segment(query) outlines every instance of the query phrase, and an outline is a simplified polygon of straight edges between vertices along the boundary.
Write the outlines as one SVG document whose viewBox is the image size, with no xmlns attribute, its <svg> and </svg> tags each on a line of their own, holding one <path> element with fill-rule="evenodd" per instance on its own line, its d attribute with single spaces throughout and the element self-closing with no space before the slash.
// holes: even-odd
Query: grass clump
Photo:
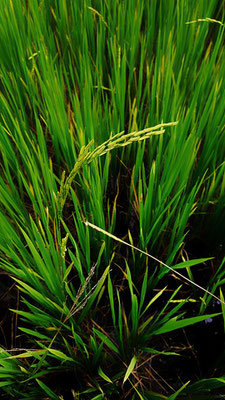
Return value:
<svg viewBox="0 0 225 400">
<path fill-rule="evenodd" d="M 0 106 L 0 148 L 1 166 L 0 189 L 0 255 L 2 302 L 0 333 L 0 385 L 4 398 L 27 399 L 165 399 L 220 399 L 225 392 L 224 353 L 215 343 L 222 347 L 224 339 L 224 208 L 225 188 L 224 93 L 225 87 L 224 6 L 219 0 L 201 0 L 197 3 L 135 0 L 110 1 L 2 0 L 0 4 L 0 71 L 1 83 Z M 203 339 L 208 334 L 212 353 L 205 364 L 203 353 L 211 352 Z"/>
</svg>

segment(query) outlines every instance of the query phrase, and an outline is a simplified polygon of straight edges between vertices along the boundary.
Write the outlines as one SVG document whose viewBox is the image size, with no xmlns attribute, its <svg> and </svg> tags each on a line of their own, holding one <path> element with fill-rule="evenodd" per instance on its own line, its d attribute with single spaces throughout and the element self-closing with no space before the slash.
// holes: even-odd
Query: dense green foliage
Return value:
<svg viewBox="0 0 225 400">
<path fill-rule="evenodd" d="M 219 0 L 180 1 L 156 0 L 82 0 L 1 0 L 0 5 L 0 151 L 1 163 L 0 192 L 0 264 L 2 275 L 1 289 L 10 300 L 11 311 L 5 311 L 12 323 L 1 322 L 0 385 L 5 399 L 145 399 L 217 399 L 225 393 L 225 373 L 218 366 L 209 377 L 201 373 L 190 382 L 161 376 L 159 360 L 164 359 L 169 366 L 172 358 L 182 357 L 181 347 L 168 344 L 177 340 L 176 332 L 212 317 L 219 321 L 222 331 L 225 318 L 225 307 L 220 305 L 213 311 L 213 298 L 192 285 L 187 286 L 169 276 L 169 270 L 158 263 L 84 223 L 87 220 L 104 230 L 157 257 L 194 282 L 195 279 L 223 301 L 224 268 L 225 200 L 225 140 L 224 136 L 225 50 L 224 4 Z M 201 237 L 206 249 L 200 253 L 194 252 L 192 244 Z M 201 281 L 195 273 L 200 268 Z"/>
</svg>

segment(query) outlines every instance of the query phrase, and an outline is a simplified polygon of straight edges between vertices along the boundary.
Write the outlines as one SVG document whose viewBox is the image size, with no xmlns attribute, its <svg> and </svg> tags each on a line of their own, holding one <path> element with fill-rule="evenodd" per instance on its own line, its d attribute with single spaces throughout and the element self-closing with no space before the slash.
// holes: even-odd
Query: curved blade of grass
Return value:
<svg viewBox="0 0 225 400">
<path fill-rule="evenodd" d="M 93 224 L 87 221 L 84 221 L 84 224 L 104 234 L 119 242 L 128 246 L 154 260 L 160 264 L 164 266 L 172 272 L 180 277 L 184 280 L 185 280 L 211 296 L 221 303 L 225 304 L 225 302 L 223 301 L 218 297 L 203 287 L 194 282 L 177 271 L 176 270 L 165 263 L 161 261 L 157 258 L 142 250 L 119 238 L 112 234 Z"/>
<path fill-rule="evenodd" d="M 123 383 L 127 382 L 125 381 L 127 380 L 134 369 L 137 361 L 137 357 L 134 355 L 127 369 L 126 373 L 124 377 Z"/>
<path fill-rule="evenodd" d="M 156 335 L 165 333 L 173 331 L 178 329 L 183 328 L 190 325 L 203 321 L 209 318 L 212 318 L 216 316 L 221 315 L 220 313 L 215 313 L 217 314 L 211 314 L 202 316 L 198 316 L 184 319 L 178 320 L 176 319 L 179 317 L 175 317 L 164 323 L 160 328 L 153 332 Z"/>
<path fill-rule="evenodd" d="M 118 349 L 110 339 L 104 334 L 98 330 L 94 328 L 94 331 L 97 335 L 102 341 L 104 343 L 112 350 L 118 354 L 119 354 L 119 350 Z"/>
<path fill-rule="evenodd" d="M 173 394 L 167 399 L 169 400 L 175 400 L 179 395 L 186 387 L 190 382 L 189 380 L 188 382 L 187 382 L 179 389 Z"/>
<path fill-rule="evenodd" d="M 106 381 L 110 383 L 113 383 L 111 379 L 102 371 L 101 367 L 99 367 L 98 372 L 99 376 L 100 376 Z"/>
<path fill-rule="evenodd" d="M 50 398 L 54 400 L 58 400 L 59 398 L 58 396 L 54 394 L 54 393 L 48 386 L 38 379 L 36 379 L 36 380 L 39 385 L 48 396 L 50 396 Z"/>
</svg>

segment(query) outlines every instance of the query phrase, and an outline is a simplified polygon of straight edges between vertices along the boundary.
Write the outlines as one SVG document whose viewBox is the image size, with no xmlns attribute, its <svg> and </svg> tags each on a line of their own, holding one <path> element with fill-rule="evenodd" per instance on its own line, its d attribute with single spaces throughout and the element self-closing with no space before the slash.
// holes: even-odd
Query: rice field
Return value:
<svg viewBox="0 0 225 400">
<path fill-rule="evenodd" d="M 225 395 L 225 302 L 224 298 L 225 262 L 225 3 L 219 0 L 179 1 L 145 0 L 0 0 L 0 300 L 0 389 L 3 399 L 33 400 L 38 399 L 70 400 L 82 399 L 201 400 L 222 399 Z"/>
</svg>

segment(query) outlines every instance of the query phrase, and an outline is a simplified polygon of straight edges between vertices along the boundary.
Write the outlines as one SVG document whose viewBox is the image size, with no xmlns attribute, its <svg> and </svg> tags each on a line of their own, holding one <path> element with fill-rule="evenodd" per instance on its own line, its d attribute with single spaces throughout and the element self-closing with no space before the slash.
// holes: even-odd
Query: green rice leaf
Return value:
<svg viewBox="0 0 225 400">
<path fill-rule="evenodd" d="M 129 365 L 126 371 L 123 381 L 124 384 L 126 381 L 127 380 L 134 369 L 137 361 L 137 357 L 135 356 L 133 356 Z"/>
</svg>

